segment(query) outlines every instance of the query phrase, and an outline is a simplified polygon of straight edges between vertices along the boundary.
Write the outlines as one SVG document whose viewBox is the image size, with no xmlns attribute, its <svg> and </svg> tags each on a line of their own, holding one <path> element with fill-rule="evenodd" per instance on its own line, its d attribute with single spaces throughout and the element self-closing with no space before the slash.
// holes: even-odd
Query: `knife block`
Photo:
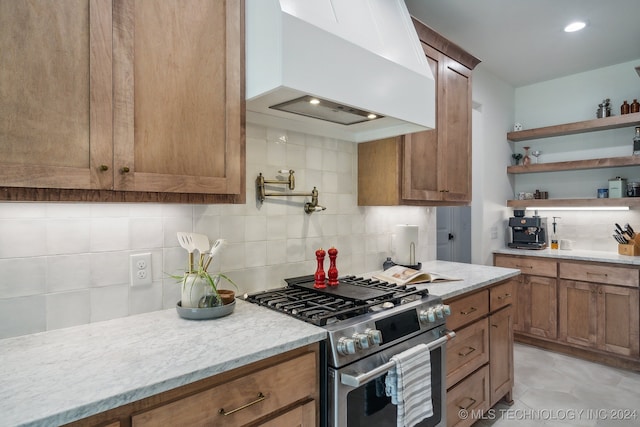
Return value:
<svg viewBox="0 0 640 427">
<path fill-rule="evenodd" d="M 621 255 L 636 256 L 640 256 L 640 233 L 634 237 L 633 242 L 626 244 L 618 244 L 618 253 Z"/>
</svg>

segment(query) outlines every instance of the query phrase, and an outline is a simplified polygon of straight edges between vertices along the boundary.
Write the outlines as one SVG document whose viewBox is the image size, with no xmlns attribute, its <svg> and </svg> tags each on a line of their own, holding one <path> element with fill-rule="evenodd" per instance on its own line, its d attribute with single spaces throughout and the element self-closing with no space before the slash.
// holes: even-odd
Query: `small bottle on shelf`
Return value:
<svg viewBox="0 0 640 427">
<path fill-rule="evenodd" d="M 630 106 L 626 100 L 625 100 L 621 106 L 621 115 L 629 114 L 630 110 Z"/>
<path fill-rule="evenodd" d="M 636 126 L 635 129 L 635 135 L 633 139 L 633 155 L 640 155 L 640 126 Z"/>
<path fill-rule="evenodd" d="M 633 103 L 630 106 L 630 111 L 631 113 L 635 113 L 640 112 L 640 103 L 636 100 L 638 99 L 634 99 Z"/>
</svg>

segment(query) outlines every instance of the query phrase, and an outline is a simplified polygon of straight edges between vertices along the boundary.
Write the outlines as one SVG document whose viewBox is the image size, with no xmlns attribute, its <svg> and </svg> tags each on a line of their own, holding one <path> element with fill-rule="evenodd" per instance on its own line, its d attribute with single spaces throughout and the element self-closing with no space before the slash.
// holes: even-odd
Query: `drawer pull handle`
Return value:
<svg viewBox="0 0 640 427">
<path fill-rule="evenodd" d="M 587 270 L 586 274 L 589 275 L 598 276 L 602 276 L 606 277 L 609 275 L 605 273 L 598 273 L 588 272 Z"/>
<path fill-rule="evenodd" d="M 467 398 L 470 399 L 471 402 L 466 406 L 457 405 L 462 410 L 467 410 L 473 406 L 477 401 L 474 399 L 470 397 Z"/>
<path fill-rule="evenodd" d="M 531 265 L 516 265 L 516 267 L 520 268 L 524 268 L 533 269 L 533 266 Z"/>
<path fill-rule="evenodd" d="M 469 349 L 466 353 L 460 352 L 458 353 L 460 357 L 464 357 L 467 356 L 476 350 L 475 348 L 468 346 L 470 347 L 466 347 Z"/>
<path fill-rule="evenodd" d="M 227 416 L 244 409 L 260 402 L 266 399 L 266 396 L 263 395 L 263 393 L 259 392 L 256 400 L 255 400 L 237 408 L 229 411 L 225 411 L 224 408 L 220 408 L 218 412 L 218 413 L 222 415 Z"/>
<path fill-rule="evenodd" d="M 497 296 L 498 300 L 506 299 L 512 296 L 511 295 L 510 293 L 509 293 L 507 293 L 502 296 Z"/>
<path fill-rule="evenodd" d="M 460 314 L 464 315 L 468 315 L 478 310 L 474 307 L 470 307 L 470 309 L 466 311 L 461 311 Z"/>
</svg>

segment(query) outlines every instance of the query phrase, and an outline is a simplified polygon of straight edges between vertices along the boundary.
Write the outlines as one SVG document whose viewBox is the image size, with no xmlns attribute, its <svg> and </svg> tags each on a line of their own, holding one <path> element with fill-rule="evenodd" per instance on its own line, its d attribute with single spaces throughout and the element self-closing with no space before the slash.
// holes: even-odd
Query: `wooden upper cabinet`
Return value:
<svg viewBox="0 0 640 427">
<path fill-rule="evenodd" d="M 467 205 L 471 199 L 471 71 L 479 61 L 458 47 L 443 39 L 429 28 L 414 20 L 426 57 L 435 79 L 436 89 L 436 129 L 409 134 L 398 137 L 358 144 L 358 205 Z"/>
<path fill-rule="evenodd" d="M 406 200 L 413 200 L 467 202 L 471 202 L 471 71 L 433 48 L 423 43 L 423 48 L 436 80 L 437 96 L 436 129 L 407 135 L 404 136 L 404 158 L 402 198 Z"/>
<path fill-rule="evenodd" d="M 111 171 L 112 157 L 112 7 L 111 0 L 61 0 L 52 2 L 2 1 L 0 5 L 0 122 L 0 185 L 20 187 L 91 189 L 110 189 L 113 183 Z"/>
<path fill-rule="evenodd" d="M 241 194 L 244 189 L 242 110 L 241 72 L 243 31 L 240 0 L 194 0 L 189 2 L 150 0 L 114 0 L 114 57 L 115 65 L 114 86 L 115 98 L 114 121 L 114 166 L 117 171 L 114 184 L 116 190 L 192 193 Z"/>
<path fill-rule="evenodd" d="M 7 1 L 0 3 L 0 123 L 0 198 L 12 200 L 158 201 L 202 203 L 243 203 L 245 199 L 244 23 L 243 0 L 194 0 L 187 3 L 177 0 L 61 0 L 54 2 Z"/>
</svg>

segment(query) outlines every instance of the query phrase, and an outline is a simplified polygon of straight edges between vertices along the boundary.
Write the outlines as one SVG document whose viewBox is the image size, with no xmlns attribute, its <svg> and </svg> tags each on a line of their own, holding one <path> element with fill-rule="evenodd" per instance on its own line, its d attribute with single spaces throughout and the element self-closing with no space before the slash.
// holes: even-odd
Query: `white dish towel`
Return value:
<svg viewBox="0 0 640 427">
<path fill-rule="evenodd" d="M 431 390 L 431 376 L 430 353 L 427 344 L 420 344 L 391 357 L 391 361 L 395 362 L 395 367 L 388 371 L 385 381 L 387 396 L 391 397 L 392 403 L 397 405 L 397 427 L 412 427 L 419 422 L 433 415 L 433 410 Z"/>
</svg>

